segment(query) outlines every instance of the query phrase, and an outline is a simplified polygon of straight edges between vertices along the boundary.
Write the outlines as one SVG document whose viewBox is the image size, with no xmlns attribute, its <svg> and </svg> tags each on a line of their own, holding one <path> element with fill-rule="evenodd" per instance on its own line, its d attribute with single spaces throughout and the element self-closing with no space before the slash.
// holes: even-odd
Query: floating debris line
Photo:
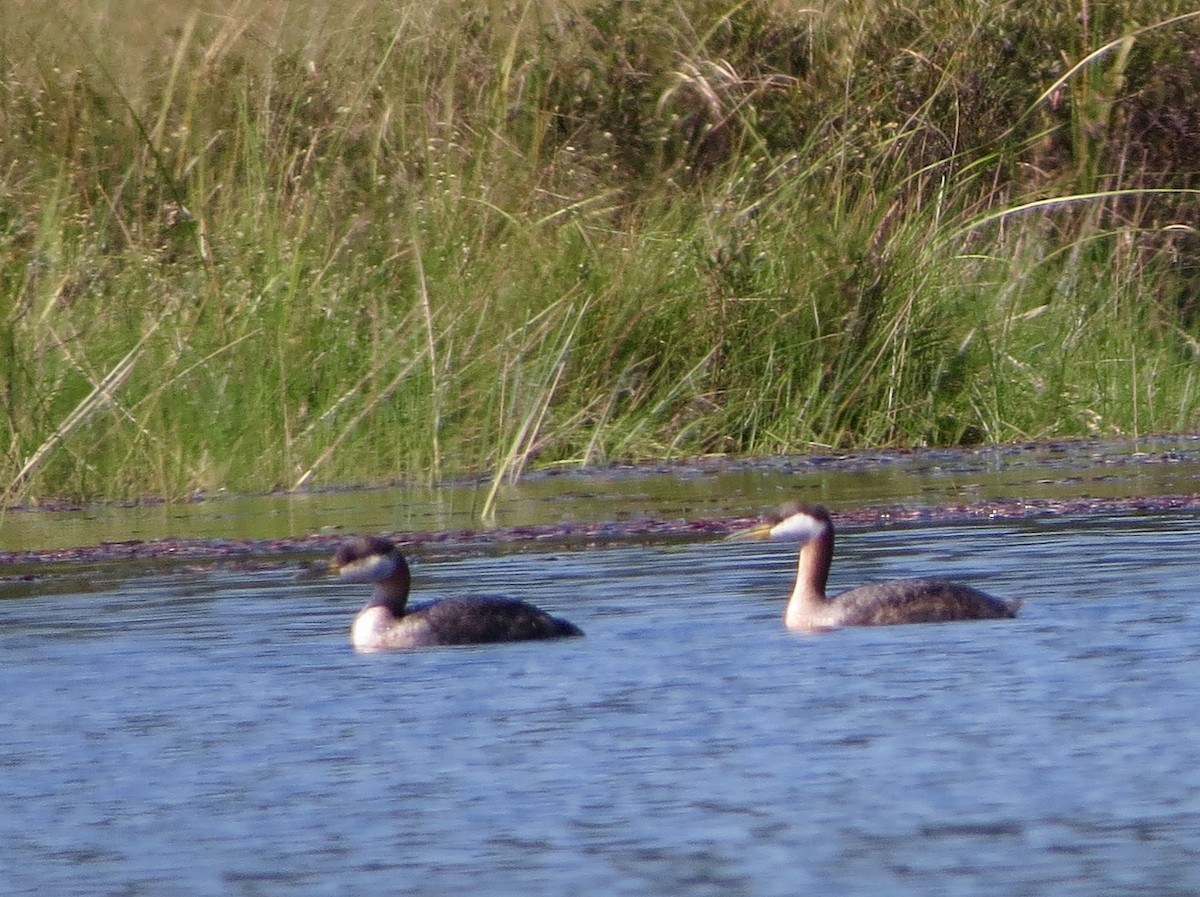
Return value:
<svg viewBox="0 0 1200 897">
<path fill-rule="evenodd" d="M 1085 498 L 1023 500 L 1010 499 L 944 504 L 936 506 L 898 505 L 837 509 L 838 523 L 844 529 L 898 525 L 942 525 L 986 521 L 1017 521 L 1033 519 L 1178 512 L 1200 512 L 1200 494 L 1103 499 Z M 233 561 L 281 562 L 285 556 L 328 553 L 345 540 L 345 535 L 318 535 L 260 540 L 198 539 L 127 540 L 73 548 L 38 551 L 0 552 L 0 580 L 29 577 L 27 568 L 16 577 L 6 576 L 3 568 L 61 564 L 101 563 L 127 561 Z M 592 544 L 721 538 L 754 520 L 744 517 L 687 519 L 647 519 L 594 523 L 574 523 L 426 532 L 390 533 L 386 536 L 403 546 L 458 546 L 526 543 L 570 548 Z"/>
</svg>

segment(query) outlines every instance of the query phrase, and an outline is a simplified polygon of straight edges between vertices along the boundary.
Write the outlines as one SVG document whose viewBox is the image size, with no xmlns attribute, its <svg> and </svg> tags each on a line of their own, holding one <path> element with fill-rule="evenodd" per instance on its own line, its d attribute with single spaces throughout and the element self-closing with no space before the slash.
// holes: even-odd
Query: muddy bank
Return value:
<svg viewBox="0 0 1200 897">
<path fill-rule="evenodd" d="M 264 540 L 134 540 L 47 551 L 0 552 L 0 564 L 22 579 L 36 574 L 37 567 L 48 564 L 86 565 L 125 561 L 240 562 L 256 566 L 273 566 L 306 556 L 330 553 L 345 539 L 344 535 L 325 534 Z M 899 505 L 858 508 L 837 512 L 837 522 L 843 529 L 866 528 L 893 525 L 946 524 L 980 521 L 1014 521 L 1023 519 L 1143 513 L 1200 512 L 1200 495 L 1104 499 L 987 501 L 918 507 Z M 676 519 L 649 519 L 583 524 L 564 524 L 434 532 L 402 532 L 388 534 L 401 544 L 411 546 L 463 546 L 475 544 L 529 544 L 575 547 L 606 542 L 720 538 L 758 518 L 741 516 L 728 518 Z M 18 575 L 12 568 L 24 568 Z"/>
<path fill-rule="evenodd" d="M 242 564 L 281 564 L 285 557 L 326 554 L 351 532 L 387 533 L 409 546 L 558 545 L 569 547 L 603 542 L 718 538 L 790 498 L 829 505 L 844 528 L 1115 514 L 1200 511 L 1200 436 L 1174 436 L 1137 440 L 1078 440 L 975 448 L 880 451 L 767 458 L 712 457 L 645 465 L 540 471 L 504 488 L 499 516 L 488 527 L 479 522 L 478 506 L 491 484 L 480 480 L 438 485 L 324 489 L 305 494 L 203 498 L 174 505 L 152 500 L 129 505 L 68 506 L 10 509 L 0 516 L 0 579 L 30 576 L 49 565 L 101 564 L 111 562 L 196 562 Z"/>
</svg>

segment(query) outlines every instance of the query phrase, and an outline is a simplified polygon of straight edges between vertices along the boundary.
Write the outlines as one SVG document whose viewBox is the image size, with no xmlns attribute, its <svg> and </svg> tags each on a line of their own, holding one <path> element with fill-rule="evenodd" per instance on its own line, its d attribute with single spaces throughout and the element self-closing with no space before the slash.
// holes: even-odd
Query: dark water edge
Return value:
<svg viewBox="0 0 1200 897">
<path fill-rule="evenodd" d="M 122 505 L 12 507 L 0 515 L 0 578 L 24 578 L 47 564 L 215 561 L 269 564 L 283 555 L 326 554 L 349 532 L 385 532 L 407 545 L 575 545 L 602 541 L 695 539 L 721 536 L 786 500 L 800 499 L 827 504 L 846 528 L 1200 510 L 1200 436 L 1184 435 L 1135 440 L 1076 440 L 979 448 L 898 450 L 761 458 L 709 457 L 647 465 L 542 470 L 501 488 L 495 520 L 483 522 L 478 513 L 491 482 L 463 481 L 434 486 L 341 487 L 296 494 L 201 497 L 175 504 L 151 500 Z"/>
</svg>

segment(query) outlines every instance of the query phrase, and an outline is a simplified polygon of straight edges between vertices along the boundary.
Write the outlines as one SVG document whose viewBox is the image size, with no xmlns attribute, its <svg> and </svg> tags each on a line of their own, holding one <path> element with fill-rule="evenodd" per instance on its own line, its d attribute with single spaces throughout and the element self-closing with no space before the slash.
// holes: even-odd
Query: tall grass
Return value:
<svg viewBox="0 0 1200 897">
<path fill-rule="evenodd" d="M 0 0 L 0 330 L 0 481 L 10 502 L 48 496 L 119 497 L 485 475 L 495 486 L 536 464 L 587 464 L 711 452 L 759 453 L 1194 430 L 1200 420 L 1197 201 L 1197 14 L 1173 0 L 1056 8 L 1009 2 L 832 0 L 804 7 L 763 2 L 523 2 L 516 4 L 232 3 L 220 10 L 159 2 L 31 4 Z"/>
</svg>

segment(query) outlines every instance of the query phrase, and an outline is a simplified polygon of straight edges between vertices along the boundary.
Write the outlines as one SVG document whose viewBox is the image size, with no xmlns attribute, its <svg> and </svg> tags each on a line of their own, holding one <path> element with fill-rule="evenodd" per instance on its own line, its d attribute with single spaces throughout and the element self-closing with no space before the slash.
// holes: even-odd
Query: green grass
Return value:
<svg viewBox="0 0 1200 897">
<path fill-rule="evenodd" d="M 1200 18 L 1179 1 L 1094 4 L 831 2 L 557 2 L 422 4 L 237 4 L 219 14 L 186 4 L 0 3 L 0 376 L 0 483 L 9 501 L 49 497 L 118 498 L 483 475 L 498 484 L 536 465 L 579 465 L 719 452 L 758 453 L 1194 431 L 1200 423 L 1199 65 L 1186 51 L 1200 36 Z"/>
</svg>

